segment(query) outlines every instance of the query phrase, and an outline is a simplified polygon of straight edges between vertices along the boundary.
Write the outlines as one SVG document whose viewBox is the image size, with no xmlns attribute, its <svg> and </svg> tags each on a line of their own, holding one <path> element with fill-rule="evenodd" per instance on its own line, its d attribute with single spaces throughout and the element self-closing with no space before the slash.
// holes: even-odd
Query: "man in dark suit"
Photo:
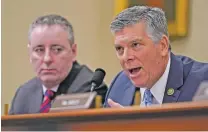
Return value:
<svg viewBox="0 0 208 132">
<path fill-rule="evenodd" d="M 35 72 L 37 76 L 29 81 L 18 88 L 14 97 L 12 103 L 9 114 L 23 114 L 44 112 L 48 112 L 51 106 L 52 99 L 53 99 L 58 95 L 70 93 L 77 93 L 88 92 L 90 91 L 91 81 L 93 73 L 87 66 L 81 65 L 76 61 L 77 47 L 74 41 L 74 35 L 72 26 L 64 17 L 57 15 L 46 15 L 38 18 L 33 22 L 30 28 L 29 33 L 29 40 L 28 47 L 30 55 L 30 61 L 33 66 Z M 103 83 L 102 85 L 95 90 L 100 95 L 104 98 L 107 90 L 107 86 Z"/>
<path fill-rule="evenodd" d="M 144 6 L 135 6 L 124 10 L 115 17 L 111 24 L 111 30 L 114 36 L 116 53 L 121 65 L 123 69 L 115 78 L 112 82 L 107 94 L 104 106 L 107 107 L 118 107 L 131 106 L 134 102 L 135 91 L 140 91 L 141 95 L 140 102 L 140 106 L 148 106 L 156 104 L 170 103 L 175 102 L 191 101 L 199 85 L 203 81 L 208 80 L 208 64 L 195 61 L 193 59 L 183 56 L 177 56 L 172 53 L 169 42 L 169 38 L 165 13 L 161 9 Z"/>
</svg>

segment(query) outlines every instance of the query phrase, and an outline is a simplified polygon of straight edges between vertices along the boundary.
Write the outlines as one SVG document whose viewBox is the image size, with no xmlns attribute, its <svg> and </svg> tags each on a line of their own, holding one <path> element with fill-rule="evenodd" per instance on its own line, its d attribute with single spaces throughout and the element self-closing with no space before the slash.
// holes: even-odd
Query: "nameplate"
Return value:
<svg viewBox="0 0 208 132">
<path fill-rule="evenodd" d="M 52 104 L 52 106 L 50 110 L 50 112 L 54 112 L 65 111 L 79 109 L 85 109 L 94 108 L 95 106 L 95 98 L 97 94 L 96 92 L 91 92 L 87 93 L 83 93 L 69 94 L 61 95 L 57 96 Z"/>
</svg>

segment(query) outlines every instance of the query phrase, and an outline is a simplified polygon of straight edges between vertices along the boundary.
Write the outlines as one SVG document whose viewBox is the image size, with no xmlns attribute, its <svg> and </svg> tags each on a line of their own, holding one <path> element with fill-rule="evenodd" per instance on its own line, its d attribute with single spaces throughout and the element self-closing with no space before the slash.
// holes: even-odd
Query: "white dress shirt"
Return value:
<svg viewBox="0 0 208 132">
<path fill-rule="evenodd" d="M 50 90 L 54 91 L 52 92 L 57 92 L 59 85 L 56 86 L 51 88 Z M 43 95 L 44 95 L 47 89 L 44 85 L 42 85 L 43 89 Z"/>
</svg>

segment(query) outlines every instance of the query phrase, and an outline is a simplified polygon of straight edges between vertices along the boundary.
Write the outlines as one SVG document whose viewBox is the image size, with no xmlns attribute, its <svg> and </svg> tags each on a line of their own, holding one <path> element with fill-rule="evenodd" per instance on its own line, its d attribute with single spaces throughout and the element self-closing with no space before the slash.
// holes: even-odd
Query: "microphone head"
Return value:
<svg viewBox="0 0 208 132">
<path fill-rule="evenodd" d="M 97 87 L 101 85 L 105 76 L 105 74 L 106 74 L 104 70 L 100 68 L 97 68 L 94 73 L 93 77 L 92 78 L 92 83 L 95 83 Z"/>
</svg>

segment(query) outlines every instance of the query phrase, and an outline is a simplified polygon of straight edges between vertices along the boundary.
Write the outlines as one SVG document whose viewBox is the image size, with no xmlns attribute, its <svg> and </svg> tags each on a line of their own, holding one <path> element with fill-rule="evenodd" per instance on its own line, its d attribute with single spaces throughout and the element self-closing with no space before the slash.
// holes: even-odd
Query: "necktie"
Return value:
<svg viewBox="0 0 208 132">
<path fill-rule="evenodd" d="M 146 89 L 144 93 L 143 102 L 144 105 L 146 106 L 150 106 L 152 103 L 152 95 L 150 90 L 148 89 Z"/>
<path fill-rule="evenodd" d="M 48 113 L 50 108 L 51 108 L 51 98 L 53 97 L 54 93 L 52 90 L 46 90 L 44 97 L 43 103 L 41 105 L 40 109 L 40 113 Z"/>
</svg>

